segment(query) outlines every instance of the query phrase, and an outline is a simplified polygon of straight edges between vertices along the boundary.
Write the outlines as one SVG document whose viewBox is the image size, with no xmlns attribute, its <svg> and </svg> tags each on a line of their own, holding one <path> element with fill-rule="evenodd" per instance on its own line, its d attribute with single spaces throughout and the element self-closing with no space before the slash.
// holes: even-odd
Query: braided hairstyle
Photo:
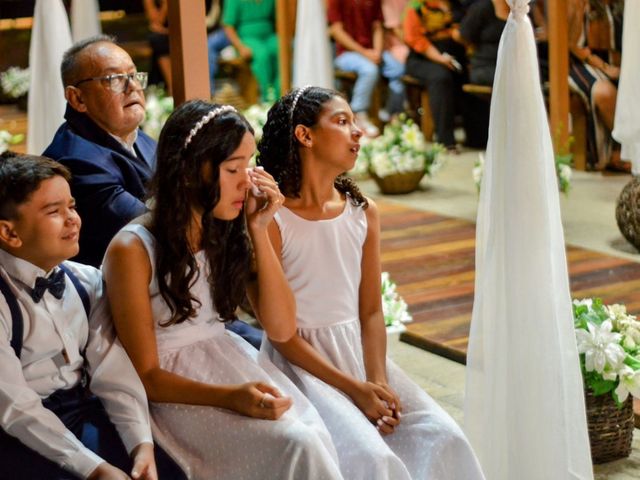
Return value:
<svg viewBox="0 0 640 480">
<path fill-rule="evenodd" d="M 311 128 L 316 124 L 325 103 L 342 94 L 333 90 L 317 87 L 303 87 L 292 91 L 277 101 L 269 111 L 267 121 L 263 128 L 263 136 L 258 146 L 259 154 L 258 161 L 276 180 L 282 193 L 288 198 L 299 198 L 301 185 L 301 161 L 299 152 L 300 144 L 294 133 L 295 126 L 300 124 Z M 355 206 L 368 207 L 368 202 L 354 181 L 342 173 L 334 181 L 334 187 L 341 193 L 347 195 Z"/>
<path fill-rule="evenodd" d="M 234 320 L 236 307 L 243 300 L 250 266 L 251 251 L 243 214 L 230 222 L 214 218 L 213 211 L 220 198 L 219 165 L 237 149 L 246 133 L 253 131 L 246 119 L 234 110 L 222 112 L 201 127 L 185 147 L 185 141 L 191 130 L 205 115 L 220 106 L 194 99 L 179 106 L 169 117 L 160 134 L 157 152 L 157 168 L 151 184 L 150 192 L 154 199 L 150 228 L 156 240 L 156 252 L 155 269 L 161 295 L 170 307 L 172 316 L 163 326 L 180 323 L 196 315 L 196 310 L 202 303 L 191 294 L 190 288 L 200 273 L 209 272 L 208 280 L 215 307 L 222 320 Z M 188 240 L 194 205 L 202 209 L 201 223 L 202 229 L 200 246 L 206 254 L 209 268 L 199 271 L 197 262 Z M 203 166 L 210 164 L 211 176 L 203 178 Z"/>
</svg>

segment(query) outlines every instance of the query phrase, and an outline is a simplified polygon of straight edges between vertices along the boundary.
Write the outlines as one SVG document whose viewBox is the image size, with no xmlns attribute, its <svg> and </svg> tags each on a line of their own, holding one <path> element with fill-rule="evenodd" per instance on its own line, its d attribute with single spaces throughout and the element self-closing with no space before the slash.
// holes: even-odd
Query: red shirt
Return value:
<svg viewBox="0 0 640 480">
<path fill-rule="evenodd" d="M 359 44 L 365 48 L 373 48 L 373 22 L 383 22 L 383 17 L 380 0 L 329 0 L 327 17 L 329 25 L 339 22 L 342 23 L 343 29 Z M 343 46 L 336 42 L 336 55 L 339 55 L 346 50 Z"/>
</svg>

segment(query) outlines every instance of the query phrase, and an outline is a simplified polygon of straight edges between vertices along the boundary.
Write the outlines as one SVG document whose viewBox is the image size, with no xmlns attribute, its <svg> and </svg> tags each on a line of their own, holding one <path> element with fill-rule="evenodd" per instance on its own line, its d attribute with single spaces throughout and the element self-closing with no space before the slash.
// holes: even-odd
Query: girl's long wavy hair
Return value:
<svg viewBox="0 0 640 480">
<path fill-rule="evenodd" d="M 234 111 L 222 113 L 206 124 L 195 134 L 188 146 L 184 146 L 186 138 L 199 121 L 213 109 L 220 106 L 199 100 L 183 103 L 170 116 L 161 132 L 157 150 L 157 168 L 151 183 L 150 193 L 154 198 L 150 228 L 156 240 L 155 274 L 158 280 L 160 293 L 171 309 L 171 318 L 163 326 L 175 325 L 195 316 L 201 302 L 191 294 L 191 288 L 198 278 L 199 270 L 195 256 L 187 241 L 195 205 L 202 210 L 201 222 L 202 230 L 200 247 L 206 255 L 209 268 L 200 271 L 209 273 L 208 281 L 216 310 L 223 320 L 234 320 L 236 308 L 243 298 L 250 265 L 251 252 L 243 214 L 231 222 L 214 218 L 213 211 L 220 198 L 219 167 L 239 146 L 244 135 L 254 131 L 244 117 Z M 210 178 L 203 178 L 203 167 L 209 163 Z"/>
<path fill-rule="evenodd" d="M 259 151 L 258 161 L 276 180 L 282 193 L 287 197 L 296 198 L 300 197 L 301 179 L 301 160 L 299 152 L 300 143 L 294 134 L 294 127 L 301 124 L 308 127 L 312 127 L 317 124 L 321 112 L 325 103 L 342 94 L 333 90 L 317 87 L 309 87 L 302 92 L 295 106 L 295 111 L 291 114 L 294 99 L 299 90 L 293 90 L 275 103 L 269 111 L 267 121 L 263 128 L 263 135 L 258 147 Z M 348 195 L 354 205 L 368 207 L 368 202 L 354 181 L 343 174 L 334 179 L 334 187 L 340 192 Z"/>
</svg>

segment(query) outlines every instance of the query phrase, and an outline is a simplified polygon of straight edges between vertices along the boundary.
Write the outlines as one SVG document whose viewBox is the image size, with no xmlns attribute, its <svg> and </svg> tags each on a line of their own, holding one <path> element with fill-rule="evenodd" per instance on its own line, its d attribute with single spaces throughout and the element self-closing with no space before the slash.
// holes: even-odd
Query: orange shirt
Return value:
<svg viewBox="0 0 640 480">
<path fill-rule="evenodd" d="M 404 36 L 404 40 L 411 49 L 418 53 L 424 53 L 429 47 L 432 41 L 451 38 L 451 32 L 453 24 L 453 17 L 449 2 L 442 0 L 423 0 L 418 8 L 409 7 L 406 12 L 403 24 Z"/>
</svg>

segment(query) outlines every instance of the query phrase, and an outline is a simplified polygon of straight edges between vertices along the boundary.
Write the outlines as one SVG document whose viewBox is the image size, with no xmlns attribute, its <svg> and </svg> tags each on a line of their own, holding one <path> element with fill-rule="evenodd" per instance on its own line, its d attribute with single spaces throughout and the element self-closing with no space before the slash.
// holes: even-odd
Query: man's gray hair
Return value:
<svg viewBox="0 0 640 480">
<path fill-rule="evenodd" d="M 80 67 L 78 60 L 79 54 L 86 48 L 93 44 L 106 42 L 116 44 L 116 38 L 113 36 L 101 34 L 76 42 L 64 53 L 61 65 L 61 74 L 63 86 L 66 87 L 76 82 Z"/>
</svg>

